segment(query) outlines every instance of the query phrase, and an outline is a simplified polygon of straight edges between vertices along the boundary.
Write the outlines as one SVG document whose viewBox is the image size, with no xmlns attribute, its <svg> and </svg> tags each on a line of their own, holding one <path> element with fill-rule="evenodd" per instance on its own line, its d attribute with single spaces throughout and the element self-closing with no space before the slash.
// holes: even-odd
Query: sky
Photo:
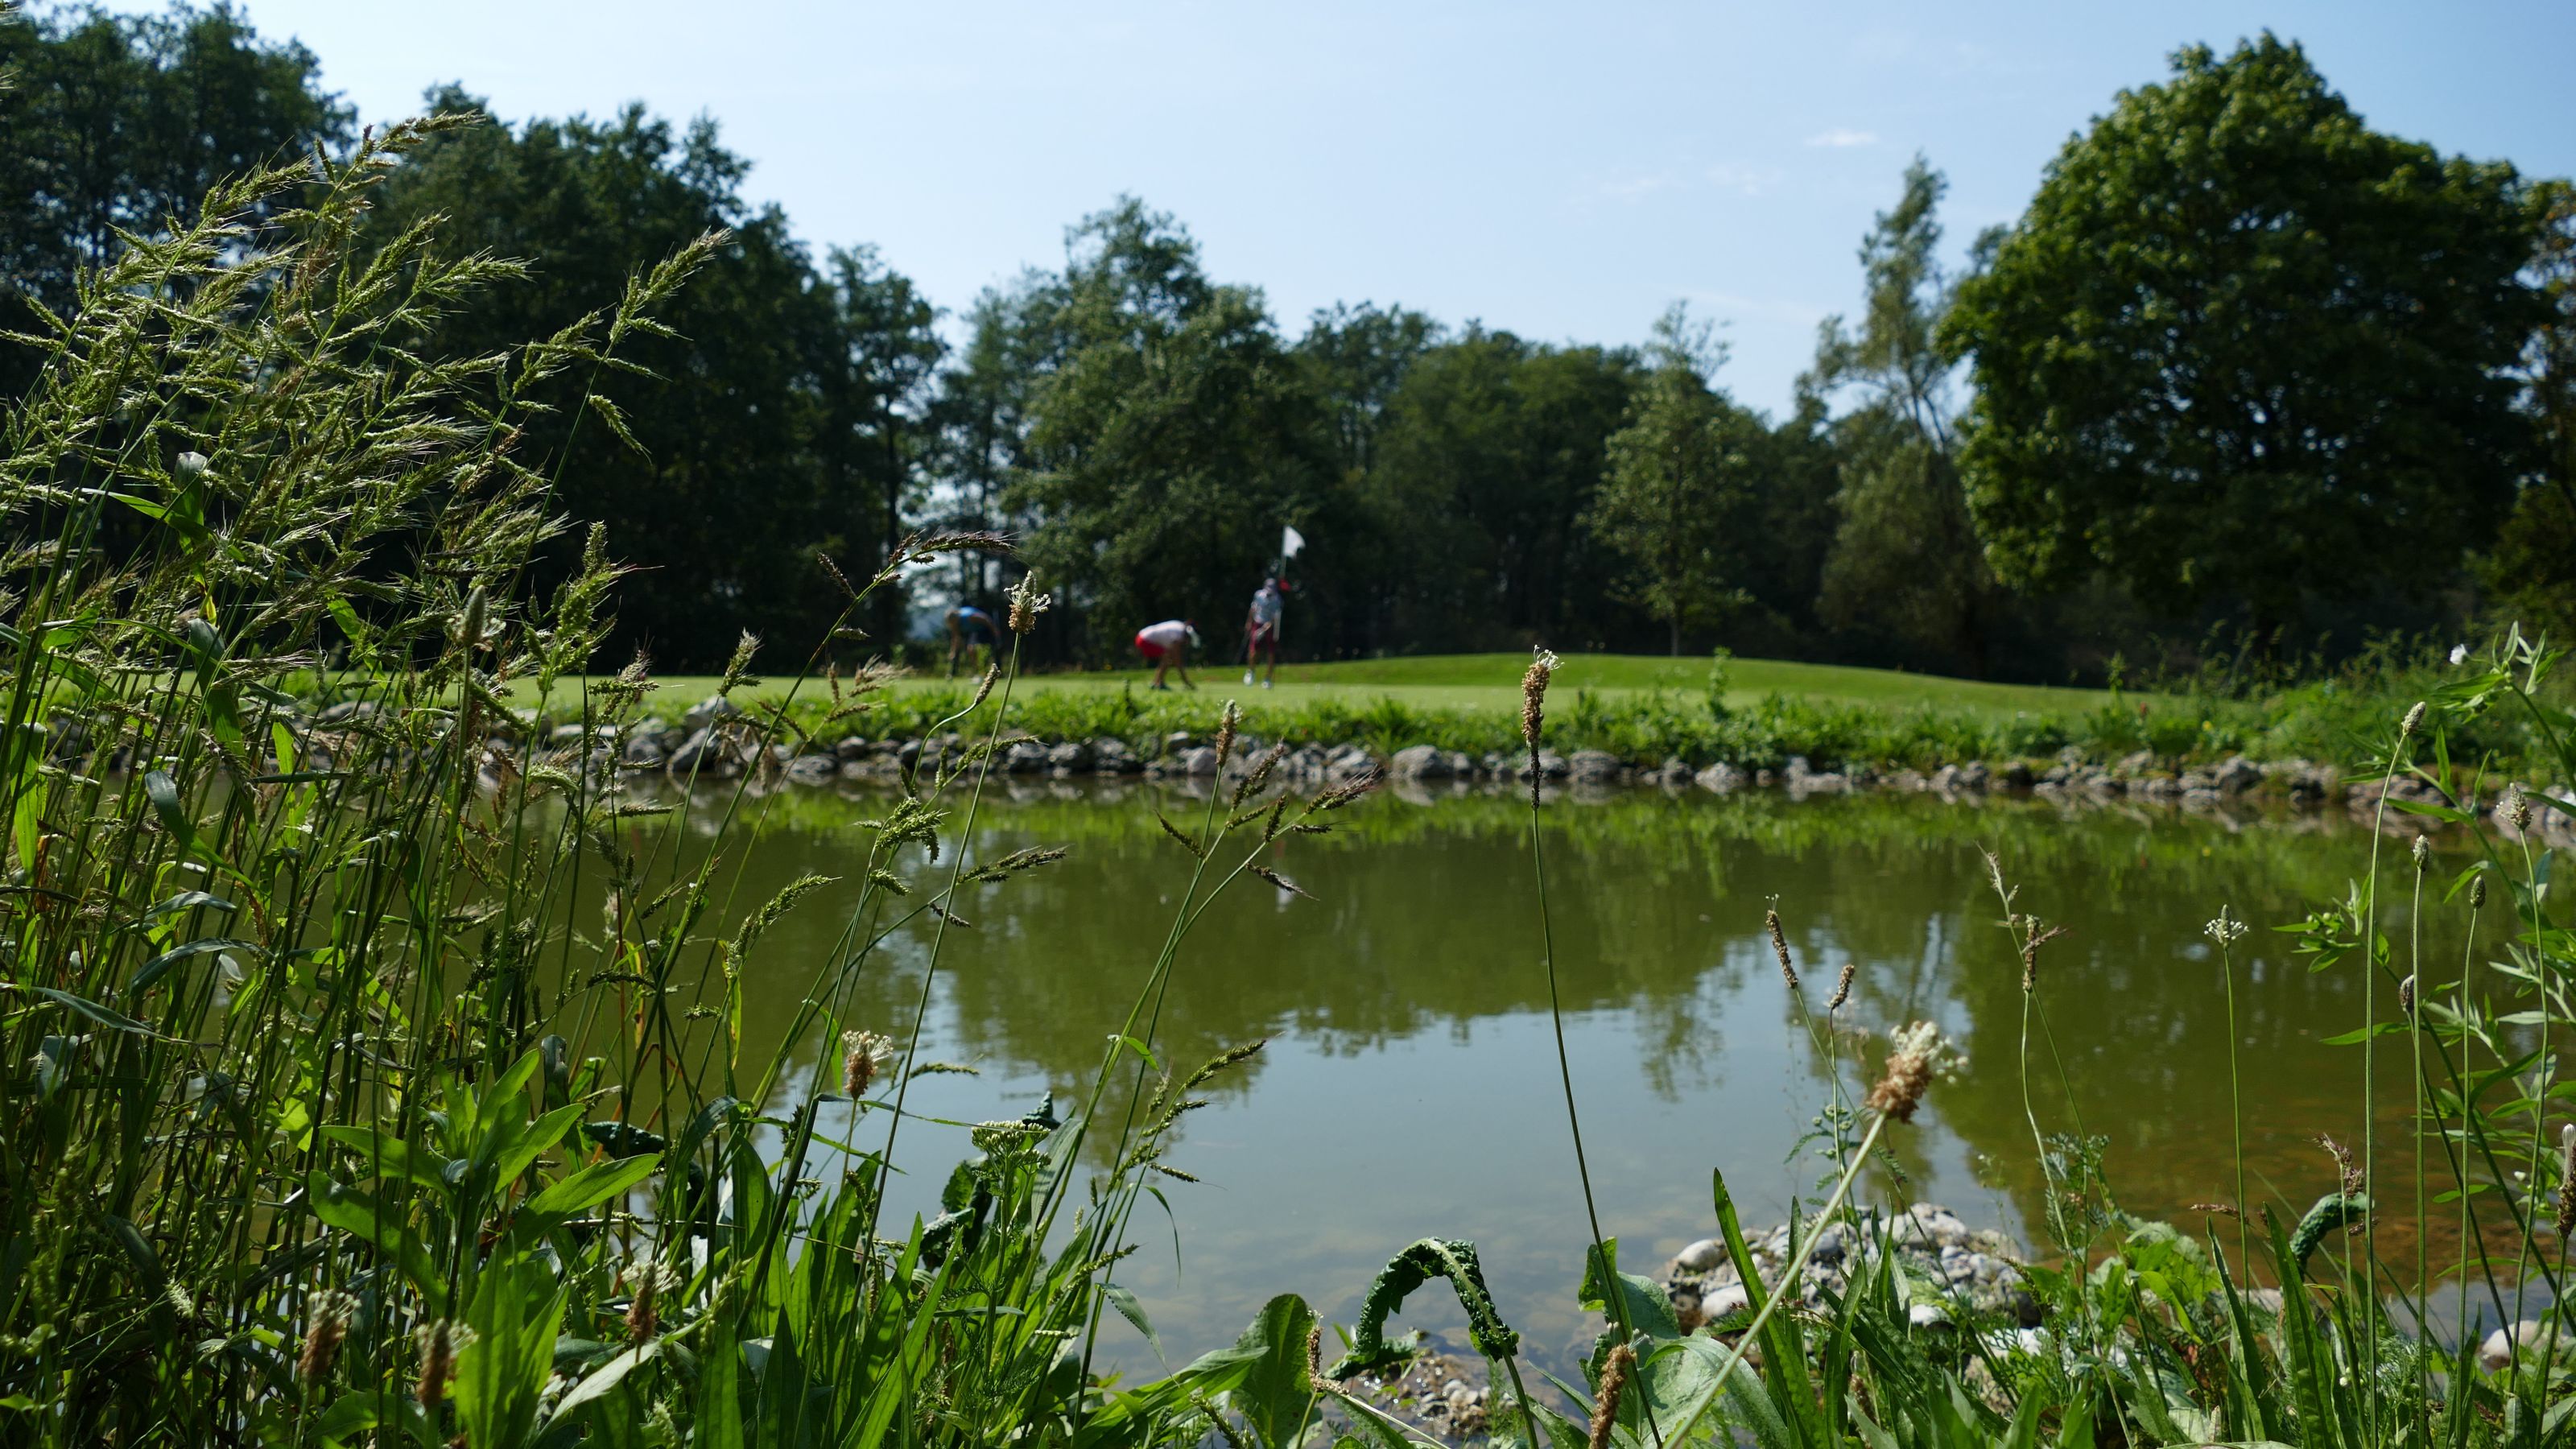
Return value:
<svg viewBox="0 0 2576 1449">
<path fill-rule="evenodd" d="M 428 85 L 459 80 L 504 118 L 610 113 L 631 100 L 674 118 L 714 116 L 728 145 L 754 163 L 745 195 L 782 205 L 811 245 L 871 243 L 953 314 L 1027 266 L 1060 266 L 1066 225 L 1131 193 L 1186 225 L 1216 280 L 1259 285 L 1288 333 L 1334 301 L 1394 303 L 1543 340 L 1636 343 L 1672 300 L 1721 323 L 1732 354 L 1719 380 L 1752 406 L 1784 410 L 1824 316 L 1858 308 L 1857 243 L 1918 151 L 1949 176 L 1949 250 L 2020 213 L 2049 158 L 2123 89 L 2161 79 L 2178 45 L 2226 46 L 2264 29 L 2303 42 L 2323 75 L 2377 128 L 2536 174 L 2576 176 L 2576 3 L 2205 3 L 1803 4 L 1191 4 L 1089 0 L 1071 5 L 501 0 L 246 0 L 240 7 L 264 36 L 297 36 L 321 57 L 323 81 L 373 122 L 411 114 Z"/>
</svg>

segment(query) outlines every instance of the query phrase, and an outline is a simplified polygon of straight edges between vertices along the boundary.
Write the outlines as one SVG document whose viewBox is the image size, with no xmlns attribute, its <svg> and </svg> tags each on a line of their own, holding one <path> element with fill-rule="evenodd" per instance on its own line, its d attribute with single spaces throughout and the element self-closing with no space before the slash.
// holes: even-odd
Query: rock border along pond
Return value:
<svg viewBox="0 0 2576 1449">
<path fill-rule="evenodd" d="M 1543 786 L 1577 793 L 1647 786 L 1670 793 L 1778 790 L 1793 799 L 1872 792 L 1913 793 L 1966 800 L 1994 794 L 2025 795 L 2078 805 L 2138 802 L 2210 811 L 2238 802 L 2267 800 L 2309 810 L 2341 806 L 2366 814 L 2380 803 L 2380 781 L 2351 781 L 2336 767 L 2302 759 L 2258 762 L 2240 755 L 2183 768 L 2143 751 L 2116 761 L 2094 761 L 2071 749 L 2052 760 L 1970 761 L 1926 771 L 1857 765 L 1821 770 L 1795 755 L 1776 768 L 1720 762 L 1695 767 L 1680 758 L 1634 762 L 1600 750 L 1542 751 L 1535 765 Z M 843 738 L 827 747 L 763 743 L 736 705 L 711 695 L 676 722 L 646 720 L 618 735 L 593 737 L 573 723 L 549 730 L 546 749 L 551 762 L 568 765 L 580 760 L 689 784 L 728 780 L 753 772 L 796 786 L 896 786 L 910 773 L 960 764 L 978 742 L 959 733 L 904 739 Z M 1139 744 L 1109 735 L 1083 740 L 1011 739 L 1001 746 L 994 766 L 1010 777 L 1199 780 L 1236 777 L 1254 768 L 1271 743 L 1246 732 L 1221 768 L 1213 742 L 1183 731 Z M 1471 755 L 1419 743 L 1382 756 L 1357 743 L 1309 743 L 1286 750 L 1273 767 L 1276 777 L 1299 784 L 1336 784 L 1379 773 L 1398 794 L 1414 799 L 1526 783 L 1533 767 L 1526 755 Z M 2576 844 L 2576 817 L 2535 801 L 2533 831 L 2554 843 Z M 2388 785 L 2389 800 L 2454 805 L 2422 780 L 2401 777 Z M 2512 834 L 2497 793 L 2470 803 Z M 490 747 L 507 755 L 517 750 L 515 737 L 496 733 Z"/>
</svg>

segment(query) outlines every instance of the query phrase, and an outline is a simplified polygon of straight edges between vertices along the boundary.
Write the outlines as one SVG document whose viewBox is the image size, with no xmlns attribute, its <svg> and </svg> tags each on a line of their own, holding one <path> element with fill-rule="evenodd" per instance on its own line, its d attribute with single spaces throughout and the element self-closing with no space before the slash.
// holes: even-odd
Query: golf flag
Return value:
<svg viewBox="0 0 2576 1449">
<path fill-rule="evenodd" d="M 1305 542 L 1301 534 L 1292 526 L 1283 527 L 1283 535 L 1281 547 L 1281 556 L 1283 560 L 1293 557 L 1301 550 Z"/>
</svg>

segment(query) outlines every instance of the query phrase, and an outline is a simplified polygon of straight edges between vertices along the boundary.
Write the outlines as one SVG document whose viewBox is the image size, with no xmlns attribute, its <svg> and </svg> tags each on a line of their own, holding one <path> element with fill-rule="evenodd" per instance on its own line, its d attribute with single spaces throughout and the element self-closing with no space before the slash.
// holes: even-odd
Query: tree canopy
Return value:
<svg viewBox="0 0 2576 1449">
<path fill-rule="evenodd" d="M 2521 271 L 2532 256 L 2534 225 L 2527 189 L 2508 165 L 2463 160 L 2372 130 L 2319 76 L 2299 47 L 2265 35 L 2222 58 L 2203 46 L 2177 52 L 2170 80 L 2129 92 L 2050 164 L 2032 203 L 1981 273 L 1963 282 L 1943 335 L 1975 364 L 1960 463 L 1988 559 L 2010 584 L 2047 588 L 2099 570 L 2169 611 L 2240 599 L 2260 627 L 2290 621 L 2306 594 L 2343 598 L 2378 584 L 2423 586 L 2454 576 L 2508 503 L 2529 439 L 2512 372 L 2541 313 Z"/>
<path fill-rule="evenodd" d="M 2214 629 L 2260 628 L 2301 651 L 2387 629 L 2456 628 L 2479 608 L 2576 629 L 2576 211 L 2568 188 L 2372 131 L 2293 46 L 2265 35 L 2223 56 L 2195 47 L 2065 145 L 2020 222 L 1955 260 L 1939 226 L 1942 174 L 1918 157 L 1861 243 L 1859 310 L 1828 322 L 1787 417 L 1752 412 L 1712 383 L 1716 357 L 1676 316 L 1645 349 L 1541 338 L 1379 303 L 1331 306 L 1284 330 L 1255 284 L 1214 276 L 1182 221 L 1128 197 L 1070 227 L 1063 258 L 989 288 L 950 315 L 864 240 L 812 245 L 746 192 L 750 168 L 707 120 L 680 126 L 642 110 L 447 128 L 387 177 L 371 226 L 387 240 L 435 215 L 446 245 L 489 253 L 497 278 L 401 345 L 476 356 L 614 304 L 628 278 L 715 227 L 727 240 L 633 356 L 645 372 L 556 378 L 512 457 L 552 481 L 552 507 L 606 528 L 610 553 L 630 565 L 608 666 L 640 647 L 667 671 L 719 666 L 747 628 L 799 653 L 819 639 L 843 600 L 815 553 L 868 573 L 915 527 L 1004 529 L 1025 541 L 1021 562 L 970 555 L 888 591 L 858 650 L 896 649 L 953 599 L 990 605 L 1031 564 L 1060 600 L 1031 642 L 1037 664 L 1111 663 L 1144 621 L 1191 616 L 1223 651 L 1287 524 L 1309 541 L 1291 567 L 1290 656 L 1526 648 L 1706 648 L 2064 680 Z M 178 6 L 143 19 L 63 6 L 0 20 L 0 325 L 40 339 L 0 343 L 0 404 L 21 395 L 77 273 L 186 216 L 217 179 L 353 141 L 353 118 L 302 46 L 262 39 L 238 11 Z M 429 109 L 479 108 L 454 86 L 430 94 Z"/>
</svg>

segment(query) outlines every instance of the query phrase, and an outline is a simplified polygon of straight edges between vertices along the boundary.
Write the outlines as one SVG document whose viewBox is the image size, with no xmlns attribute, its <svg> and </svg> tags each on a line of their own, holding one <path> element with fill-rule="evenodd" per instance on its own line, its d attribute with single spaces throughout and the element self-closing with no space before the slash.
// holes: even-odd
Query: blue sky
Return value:
<svg viewBox="0 0 2576 1449">
<path fill-rule="evenodd" d="M 367 120 L 407 115 L 429 83 L 460 79 L 507 117 L 607 112 L 633 98 L 671 116 L 715 115 L 730 146 L 756 162 L 747 193 L 783 204 L 809 242 L 872 242 L 951 310 L 1028 264 L 1055 265 L 1066 224 L 1128 192 L 1178 216 L 1198 238 L 1214 276 L 1259 285 L 1289 332 L 1333 300 L 1395 302 L 1544 339 L 1636 341 L 1675 297 L 1724 322 L 1734 355 L 1721 379 L 1754 406 L 1783 408 L 1823 315 L 1856 306 L 1858 239 L 1918 149 L 1949 174 L 1951 248 L 2020 212 L 2049 157 L 2124 87 L 2157 80 L 2181 43 L 2227 44 L 2264 28 L 2303 42 L 2327 78 L 2377 127 L 2537 174 L 2576 175 L 2576 4 L 1982 4 L 1569 5 L 1088 3 L 1035 5 L 499 0 L 245 0 L 262 33 L 300 36 Z"/>
</svg>

